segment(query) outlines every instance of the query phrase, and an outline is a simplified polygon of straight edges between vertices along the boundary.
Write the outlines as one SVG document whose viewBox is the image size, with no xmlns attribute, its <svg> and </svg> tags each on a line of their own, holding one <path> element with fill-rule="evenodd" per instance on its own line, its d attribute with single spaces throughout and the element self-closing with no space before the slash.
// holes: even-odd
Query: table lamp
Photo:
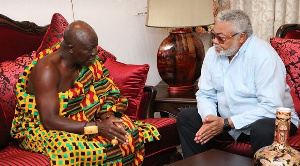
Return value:
<svg viewBox="0 0 300 166">
<path fill-rule="evenodd" d="M 172 92 L 191 90 L 195 88 L 195 81 L 200 77 L 202 63 L 205 55 L 204 47 L 199 34 L 190 30 L 193 27 L 208 25 L 214 23 L 213 8 L 213 0 L 148 0 L 146 26 L 150 27 L 167 28 L 176 28 L 171 31 L 169 36 L 162 41 L 157 53 L 157 66 L 159 74 L 163 81 L 169 85 L 168 90 Z"/>
</svg>

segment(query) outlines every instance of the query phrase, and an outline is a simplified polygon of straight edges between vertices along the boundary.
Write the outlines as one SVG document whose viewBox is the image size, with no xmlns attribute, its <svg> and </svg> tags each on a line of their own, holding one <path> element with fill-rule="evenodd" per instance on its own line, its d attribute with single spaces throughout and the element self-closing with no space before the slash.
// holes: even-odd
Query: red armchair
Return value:
<svg viewBox="0 0 300 166">
<path fill-rule="evenodd" d="M 16 100 L 15 93 L 15 84 L 20 74 L 31 61 L 35 57 L 36 53 L 31 51 L 40 51 L 62 40 L 62 36 L 64 29 L 69 23 L 59 14 L 55 14 L 52 19 L 51 24 L 43 27 L 37 25 L 31 22 L 26 21 L 22 22 L 15 21 L 5 16 L 0 14 L 0 34 L 1 38 L 0 43 L 0 120 L 0 165 L 50 165 L 49 161 L 47 157 L 37 153 L 28 152 L 19 148 L 16 143 L 9 135 L 9 131 L 14 113 L 14 108 Z M 125 113 L 133 119 L 144 121 L 152 124 L 156 126 L 161 134 L 162 140 L 145 144 L 145 158 L 143 166 L 151 166 L 155 165 L 160 166 L 181 159 L 181 155 L 177 151 L 177 146 L 180 145 L 176 125 L 176 120 L 172 118 L 154 118 L 153 106 L 156 93 L 156 89 L 152 86 L 144 86 L 147 76 L 149 65 L 129 65 L 118 62 L 114 56 L 100 47 L 98 47 L 98 55 L 103 58 L 107 67 L 121 91 L 128 98 L 130 111 Z M 117 67 L 111 65 L 117 65 L 118 68 L 127 69 L 128 75 L 133 75 L 140 78 L 135 80 L 134 85 L 127 86 L 131 80 L 124 80 L 124 77 L 120 78 L 116 71 L 112 71 Z M 125 91 L 129 88 L 138 93 L 135 97 Z"/>
</svg>

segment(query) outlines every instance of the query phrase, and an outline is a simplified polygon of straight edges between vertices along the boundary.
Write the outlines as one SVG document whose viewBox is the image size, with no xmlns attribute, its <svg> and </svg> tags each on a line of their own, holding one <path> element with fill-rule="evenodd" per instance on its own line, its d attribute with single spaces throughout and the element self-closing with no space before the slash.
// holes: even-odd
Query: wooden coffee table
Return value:
<svg viewBox="0 0 300 166">
<path fill-rule="evenodd" d="M 188 158 L 179 161 L 171 164 L 167 166 L 252 166 L 253 162 L 251 158 L 249 158 L 242 156 L 222 151 L 220 150 L 212 149 L 207 151 Z"/>
</svg>

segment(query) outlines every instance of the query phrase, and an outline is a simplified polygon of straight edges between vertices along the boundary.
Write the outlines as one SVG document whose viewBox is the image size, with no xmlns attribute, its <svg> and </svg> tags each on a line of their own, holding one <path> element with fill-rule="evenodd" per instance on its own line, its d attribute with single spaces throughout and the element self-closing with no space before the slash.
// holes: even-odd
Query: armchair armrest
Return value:
<svg viewBox="0 0 300 166">
<path fill-rule="evenodd" d="M 153 86 L 146 85 L 144 88 L 144 92 L 147 93 L 147 102 L 145 104 L 145 112 L 146 118 L 154 118 L 154 111 L 155 113 L 154 108 L 155 100 L 157 93 L 157 91 L 155 87 Z"/>
<path fill-rule="evenodd" d="M 155 101 L 157 94 L 157 90 L 155 86 L 145 85 L 141 102 L 142 103 L 138 111 L 138 120 L 141 120 L 149 118 L 154 118 L 154 114 L 155 112 L 159 112 L 161 117 L 169 117 L 170 115 L 174 117 L 176 117 L 175 112 L 170 112 L 166 109 L 165 111 L 156 110 L 154 109 L 155 105 Z M 180 107 L 179 110 L 184 108 L 185 107 Z M 172 99 L 170 102 L 172 103 Z"/>
<path fill-rule="evenodd" d="M 137 115 L 137 119 L 135 120 L 141 120 L 149 118 L 154 118 L 154 108 L 155 100 L 157 92 L 154 86 L 145 85 L 142 96 L 141 102 Z"/>
</svg>

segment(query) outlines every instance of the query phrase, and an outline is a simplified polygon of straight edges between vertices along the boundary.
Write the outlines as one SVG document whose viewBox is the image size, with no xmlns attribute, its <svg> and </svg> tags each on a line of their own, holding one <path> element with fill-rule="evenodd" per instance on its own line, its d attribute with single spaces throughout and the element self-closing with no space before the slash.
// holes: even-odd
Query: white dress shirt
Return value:
<svg viewBox="0 0 300 166">
<path fill-rule="evenodd" d="M 286 70 L 282 61 L 270 44 L 252 35 L 247 40 L 242 46 L 229 64 L 229 57 L 217 55 L 214 46 L 208 50 L 203 63 L 201 71 L 201 76 L 198 84 L 199 89 L 196 93 L 198 111 L 202 119 L 211 114 L 217 116 L 217 108 L 221 117 L 226 118 L 231 118 L 235 128 L 228 133 L 236 140 L 241 133 L 250 134 L 249 125 L 259 119 L 266 118 L 276 118 L 276 109 L 279 107 L 286 107 L 292 109 L 292 123 L 298 127 L 299 119 L 295 111 L 289 87 L 286 83 Z"/>
</svg>

